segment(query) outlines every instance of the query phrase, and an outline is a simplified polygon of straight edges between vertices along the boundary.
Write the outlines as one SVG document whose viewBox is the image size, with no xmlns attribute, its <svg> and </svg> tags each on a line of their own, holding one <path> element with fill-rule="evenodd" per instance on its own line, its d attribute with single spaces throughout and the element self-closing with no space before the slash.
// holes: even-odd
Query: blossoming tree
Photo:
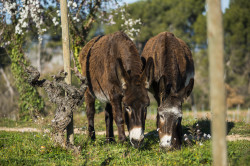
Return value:
<svg viewBox="0 0 250 166">
<path fill-rule="evenodd" d="M 44 107 L 44 102 L 39 96 L 36 90 L 28 85 L 23 78 L 23 69 L 19 64 L 20 60 L 23 64 L 27 65 L 28 63 L 25 58 L 23 49 L 23 45 L 27 35 L 32 31 L 37 33 L 37 39 L 40 45 L 43 39 L 43 35 L 52 27 L 56 27 L 60 28 L 61 23 L 60 18 L 60 4 L 58 0 L 0 0 L 0 47 L 6 48 L 12 61 L 12 72 L 17 81 L 16 82 L 20 96 L 20 109 L 28 119 L 28 115 L 32 115 L 36 112 L 41 112 Z M 123 29 L 132 39 L 140 30 L 133 28 L 134 24 L 140 24 L 140 20 L 132 20 L 126 13 L 125 8 L 119 5 L 116 0 L 68 0 L 67 3 L 69 13 L 68 14 L 70 33 L 71 52 L 75 58 L 76 64 L 78 64 L 78 56 L 79 50 L 83 47 L 86 42 L 86 38 L 93 24 L 97 20 L 101 20 L 106 25 L 116 24 L 113 19 L 116 15 L 120 15 L 123 22 Z M 52 11 L 47 9 L 52 6 Z"/>
</svg>

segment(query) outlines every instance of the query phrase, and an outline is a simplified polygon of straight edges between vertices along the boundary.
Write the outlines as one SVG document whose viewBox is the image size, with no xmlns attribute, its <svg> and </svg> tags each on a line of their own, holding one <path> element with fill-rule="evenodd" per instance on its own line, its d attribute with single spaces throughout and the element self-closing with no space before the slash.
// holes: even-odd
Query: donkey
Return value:
<svg viewBox="0 0 250 166">
<path fill-rule="evenodd" d="M 167 32 L 162 32 L 148 41 L 142 53 L 142 57 L 146 59 L 153 58 L 155 68 L 154 69 L 154 76 L 152 82 L 150 86 L 150 90 L 153 94 L 158 104 L 157 119 L 157 129 L 159 134 L 160 142 L 160 146 L 163 148 L 180 148 L 182 143 L 182 128 L 181 124 L 182 118 L 182 106 L 183 100 L 189 96 L 192 91 L 194 83 L 194 65 L 191 52 L 185 42 L 180 39 L 176 37 L 171 33 Z"/>
<path fill-rule="evenodd" d="M 85 93 L 86 110 L 87 114 L 89 135 L 91 139 L 95 139 L 94 121 L 95 109 L 94 105 L 96 98 L 102 102 L 106 103 L 105 113 L 106 131 L 106 138 L 108 142 L 114 141 L 113 122 L 113 117 L 115 121 L 118 129 L 118 135 L 119 141 L 124 142 L 126 139 L 124 128 L 124 118 L 129 132 L 130 143 L 136 148 L 140 146 L 144 138 L 145 120 L 148 107 L 150 103 L 147 90 L 152 79 L 153 75 L 153 59 L 149 58 L 143 70 L 143 65 L 135 45 L 124 32 L 116 32 L 116 33 L 103 36 L 96 37 L 89 42 L 87 44 L 80 52 L 79 60 L 81 67 L 83 76 L 87 77 L 88 87 Z"/>
</svg>

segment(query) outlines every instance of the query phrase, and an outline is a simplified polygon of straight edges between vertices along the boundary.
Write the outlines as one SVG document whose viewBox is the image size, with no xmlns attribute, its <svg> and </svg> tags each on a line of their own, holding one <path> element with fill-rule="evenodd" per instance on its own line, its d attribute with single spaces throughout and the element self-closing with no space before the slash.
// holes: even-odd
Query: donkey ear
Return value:
<svg viewBox="0 0 250 166">
<path fill-rule="evenodd" d="M 194 79 L 192 79 L 194 78 L 190 79 L 188 86 L 187 85 L 185 92 L 186 90 L 186 98 L 191 94 L 194 84 Z"/>
<path fill-rule="evenodd" d="M 119 57 L 116 62 L 115 70 L 116 74 L 117 77 L 119 81 L 122 86 L 122 89 L 125 89 L 123 90 L 127 89 L 127 81 L 129 77 L 125 69 L 124 68 L 122 61 Z"/>
<path fill-rule="evenodd" d="M 179 92 L 179 96 L 180 96 L 185 99 L 191 94 L 194 84 L 194 80 L 195 79 L 191 78 L 188 85 Z"/>
<path fill-rule="evenodd" d="M 165 100 L 165 99 L 170 93 L 172 88 L 172 84 L 168 83 L 168 85 L 165 77 L 164 75 L 160 78 L 159 83 L 159 89 L 160 97 L 161 101 Z"/>
<path fill-rule="evenodd" d="M 146 64 L 146 59 L 145 58 L 141 56 L 141 61 L 143 65 L 142 70 L 143 71 L 144 71 Z"/>
<path fill-rule="evenodd" d="M 159 93 L 165 92 L 166 88 L 165 86 L 166 82 L 165 80 L 165 76 L 162 76 L 159 81 L 159 87 L 158 85 L 159 89 Z"/>
<path fill-rule="evenodd" d="M 145 83 L 145 88 L 149 89 L 150 85 L 152 82 L 154 75 L 154 63 L 152 57 L 148 58 L 148 59 L 144 69 L 141 77 L 142 79 Z"/>
</svg>

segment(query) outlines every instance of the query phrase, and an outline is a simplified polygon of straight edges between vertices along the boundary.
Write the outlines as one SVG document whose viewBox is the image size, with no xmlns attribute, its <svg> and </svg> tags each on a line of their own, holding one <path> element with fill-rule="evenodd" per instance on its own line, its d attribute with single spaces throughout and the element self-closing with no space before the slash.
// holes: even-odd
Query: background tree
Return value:
<svg viewBox="0 0 250 166">
<path fill-rule="evenodd" d="M 226 65 L 225 68 L 225 78 L 227 94 L 227 104 L 229 108 L 234 107 L 239 104 L 243 104 L 242 106 L 246 108 L 250 106 L 249 88 L 250 56 L 249 51 L 250 21 L 249 12 L 250 5 L 250 1 L 238 0 L 232 0 L 229 7 L 224 14 L 224 28 L 225 60 Z M 207 53 L 206 26 L 206 16 L 204 12 L 204 15 L 200 15 L 197 20 L 194 24 L 195 35 L 194 40 L 196 43 L 196 50 L 194 55 L 196 59 L 196 74 L 198 79 L 196 79 L 196 86 L 194 91 L 198 91 L 196 95 L 200 97 L 200 99 L 207 98 L 208 91 L 207 87 L 208 79 L 208 71 L 207 73 L 208 65 Z M 206 94 L 204 95 L 198 95 L 200 94 Z"/>
<path fill-rule="evenodd" d="M 250 1 L 240 0 L 231 0 L 229 8 L 226 11 L 224 15 L 224 22 L 225 38 L 226 70 L 226 82 L 232 87 L 237 90 L 238 93 L 244 96 L 245 100 L 245 106 L 248 107 L 250 106 L 250 95 L 249 97 L 250 91 L 250 16 Z"/>
<path fill-rule="evenodd" d="M 141 28 L 140 35 L 135 38 L 136 42 L 140 43 L 144 46 L 148 39 L 156 35 L 161 32 L 165 31 L 169 31 L 173 33 L 178 37 L 180 37 L 189 44 L 193 49 L 195 43 L 193 42 L 194 30 L 193 26 L 196 21 L 198 16 L 202 15 L 205 9 L 205 0 L 201 0 L 197 1 L 193 0 L 178 0 L 174 1 L 170 0 L 155 0 L 153 1 L 149 0 L 144 1 L 139 1 L 128 5 L 127 10 L 131 17 L 137 19 L 141 19 L 142 24 Z M 120 25 L 121 21 L 115 19 L 116 24 L 110 27 L 106 27 L 106 32 L 111 32 L 119 30 L 122 30 Z"/>
</svg>

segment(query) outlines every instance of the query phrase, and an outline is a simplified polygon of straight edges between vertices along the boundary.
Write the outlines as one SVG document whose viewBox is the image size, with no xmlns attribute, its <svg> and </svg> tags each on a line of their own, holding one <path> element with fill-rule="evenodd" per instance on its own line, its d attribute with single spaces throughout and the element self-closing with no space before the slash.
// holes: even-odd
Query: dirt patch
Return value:
<svg viewBox="0 0 250 166">
<path fill-rule="evenodd" d="M 246 137 L 236 134 L 232 135 L 227 135 L 226 137 L 228 141 L 232 141 L 245 140 L 250 141 L 250 137 Z"/>
<path fill-rule="evenodd" d="M 23 127 L 25 128 L 12 128 L 4 127 L 0 127 L 0 131 L 16 132 L 42 132 L 42 130 L 35 128 Z M 46 128 L 45 132 L 49 132 L 48 128 L 47 130 Z"/>
<path fill-rule="evenodd" d="M 45 129 L 43 130 L 35 128 L 24 127 L 22 128 L 12 128 L 4 127 L 0 127 L 0 131 L 15 132 L 40 132 L 49 133 L 50 131 L 49 129 Z M 74 131 L 75 134 L 87 134 L 87 131 L 85 130 L 80 129 L 82 128 L 75 128 Z M 100 131 L 95 133 L 97 134 L 95 135 L 105 135 L 106 133 L 106 131 Z M 114 131 L 114 134 L 117 135 L 118 135 L 118 131 Z M 125 134 L 128 136 L 129 133 L 126 130 Z"/>
</svg>

